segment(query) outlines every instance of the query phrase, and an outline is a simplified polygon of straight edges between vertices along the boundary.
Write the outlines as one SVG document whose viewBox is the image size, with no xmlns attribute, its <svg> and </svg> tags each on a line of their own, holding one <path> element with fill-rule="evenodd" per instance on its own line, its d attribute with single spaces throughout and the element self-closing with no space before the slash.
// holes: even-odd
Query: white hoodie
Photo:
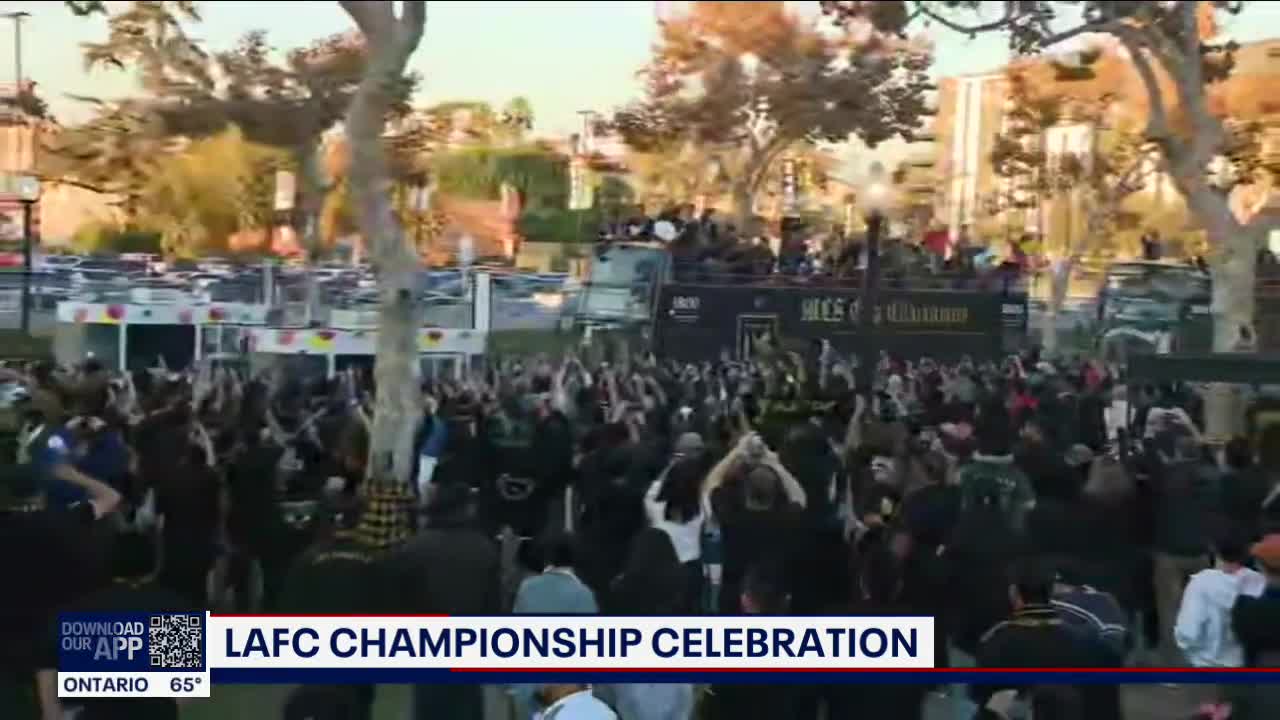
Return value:
<svg viewBox="0 0 1280 720">
<path fill-rule="evenodd" d="M 1244 651 L 1231 628 L 1230 618 L 1232 609 L 1238 597 L 1242 595 L 1259 597 L 1267 586 L 1264 576 L 1253 570 L 1244 568 L 1232 573 L 1211 567 L 1192 576 L 1184 591 L 1174 630 L 1176 643 L 1193 667 L 1242 667 L 1244 663 Z"/>
</svg>

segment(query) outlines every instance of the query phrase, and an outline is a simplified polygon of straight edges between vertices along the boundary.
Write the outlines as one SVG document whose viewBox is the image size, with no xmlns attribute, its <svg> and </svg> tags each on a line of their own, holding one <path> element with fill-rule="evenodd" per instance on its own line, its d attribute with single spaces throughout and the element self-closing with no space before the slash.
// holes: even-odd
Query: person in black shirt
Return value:
<svg viewBox="0 0 1280 720">
<path fill-rule="evenodd" d="M 0 548 L 23 550 L 5 553 L 4 576 L 14 580 L 5 591 L 5 599 L 0 604 L 0 662 L 0 717 L 23 719 L 38 716 L 38 706 L 57 707 L 55 684 L 56 645 L 47 641 L 47 631 L 55 622 L 57 609 L 92 590 L 105 574 L 93 547 L 93 522 L 116 509 L 121 496 L 107 485 L 87 477 L 80 478 L 89 499 L 65 509 L 47 507 L 34 470 L 28 465 L 0 466 Z"/>
<path fill-rule="evenodd" d="M 361 509 L 357 501 L 339 496 L 331 500 L 330 517 L 332 532 L 321 539 L 294 561 L 283 582 L 279 604 L 279 612 L 321 615 L 374 614 L 384 612 L 390 603 L 384 579 L 388 575 L 379 565 L 379 556 L 359 541 L 355 533 Z M 341 696 L 352 706 L 352 720 L 367 720 L 370 716 L 375 695 L 375 685 L 327 687 L 322 694 Z M 315 695 L 312 690 L 303 696 Z M 293 698 L 304 705 L 302 698 Z"/>
<path fill-rule="evenodd" d="M 113 539 L 111 555 L 112 582 L 75 601 L 64 609 L 68 612 L 180 612 L 198 610 L 186 598 L 156 582 L 157 551 L 153 537 L 142 533 L 126 532 Z M 88 699 L 79 702 L 81 709 L 78 720 L 178 720 L 177 702 L 170 698 L 136 698 L 132 699 Z M 56 635 L 52 635 L 49 642 L 56 647 Z"/>
<path fill-rule="evenodd" d="M 736 720 L 740 718 L 768 718 L 772 720 L 798 720 L 803 717 L 809 698 L 800 687 L 788 685 L 713 685 L 705 704 L 705 717 L 711 720 Z M 740 606 L 746 615 L 784 615 L 790 611 L 791 597 L 785 575 L 779 564 L 771 562 L 753 566 L 742 578 L 740 596 L 734 604 Z"/>
<path fill-rule="evenodd" d="M 161 476 L 155 489 L 161 541 L 161 581 L 167 587 L 185 597 L 191 605 L 203 607 L 206 602 L 207 578 L 217 556 L 217 538 L 223 500 L 217 474 L 208 461 L 206 449 L 187 442 L 185 454 L 171 470 Z"/>
<path fill-rule="evenodd" d="M 367 614 L 384 612 L 389 601 L 385 592 L 384 573 L 380 568 L 378 555 L 360 541 L 355 533 L 361 509 L 357 500 L 340 496 L 331 499 L 328 514 L 332 532 L 323 533 L 321 538 L 294 561 L 283 580 L 280 604 L 280 612 L 303 614 Z"/>
<path fill-rule="evenodd" d="M 1087 638 L 1072 631 L 1051 603 L 1055 579 L 1053 567 L 1037 558 L 1031 558 L 1015 565 L 1013 583 L 1008 590 L 1015 610 L 1009 619 L 994 626 L 981 639 L 976 657 L 978 668 L 1106 668 L 1122 666 L 1122 660 L 1098 639 Z M 1115 685 L 1094 684 L 1081 688 L 1081 694 L 1087 717 L 1104 720 L 1121 718 L 1119 691 Z M 975 701 L 982 705 L 1000 688 L 992 685 L 975 685 L 970 688 Z"/>
<path fill-rule="evenodd" d="M 720 615 L 738 614 L 743 579 L 749 567 L 790 556 L 804 521 L 805 494 L 799 483 L 757 435 L 748 435 L 709 473 L 704 490 L 709 496 L 715 517 L 721 528 L 723 548 L 723 567 L 719 606 Z M 787 586 L 789 595 L 793 579 L 789 577 Z"/>
</svg>

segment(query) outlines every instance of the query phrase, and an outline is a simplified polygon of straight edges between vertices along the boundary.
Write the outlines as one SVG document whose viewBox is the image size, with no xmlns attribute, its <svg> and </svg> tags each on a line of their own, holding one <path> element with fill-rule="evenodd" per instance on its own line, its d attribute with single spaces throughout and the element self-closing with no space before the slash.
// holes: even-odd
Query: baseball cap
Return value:
<svg viewBox="0 0 1280 720">
<path fill-rule="evenodd" d="M 685 432 L 677 438 L 674 448 L 675 455 L 696 455 L 702 453 L 705 448 L 705 444 L 701 436 L 695 432 Z"/>
</svg>

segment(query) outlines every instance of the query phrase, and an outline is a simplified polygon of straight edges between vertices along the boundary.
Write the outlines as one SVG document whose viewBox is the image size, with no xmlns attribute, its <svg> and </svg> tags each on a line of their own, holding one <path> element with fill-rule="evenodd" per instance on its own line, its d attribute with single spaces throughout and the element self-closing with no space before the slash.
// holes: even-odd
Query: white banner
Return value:
<svg viewBox="0 0 1280 720">
<path fill-rule="evenodd" d="M 925 617 L 870 617 L 856 616 L 804 617 L 747 616 L 731 617 L 594 617 L 590 616 L 416 617 L 248 617 L 212 615 L 208 621 L 207 666 L 213 669 L 301 669 L 577 670 L 606 667 L 612 670 L 647 670 L 655 668 L 691 671 L 788 669 L 926 669 L 934 667 L 934 618 Z"/>
</svg>

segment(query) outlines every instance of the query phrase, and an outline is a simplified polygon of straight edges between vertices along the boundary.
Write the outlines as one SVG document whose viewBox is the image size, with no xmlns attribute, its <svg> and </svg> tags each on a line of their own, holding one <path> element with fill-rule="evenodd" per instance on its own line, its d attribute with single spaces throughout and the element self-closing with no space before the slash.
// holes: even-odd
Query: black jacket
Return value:
<svg viewBox="0 0 1280 720">
<path fill-rule="evenodd" d="M 388 611 L 392 594 L 375 554 L 351 538 L 339 537 L 321 543 L 302 554 L 293 564 L 285 577 L 280 600 L 280 611 L 301 614 L 346 614 L 379 613 Z"/>
<path fill-rule="evenodd" d="M 1099 641 L 1092 641 L 1071 631 L 1055 609 L 1047 606 L 1027 606 L 1017 612 L 1008 620 L 996 625 L 982 639 L 976 657 L 978 668 L 1095 668 L 1118 667 L 1122 660 Z M 1091 684 L 1081 687 L 1081 694 L 1086 716 L 1092 720 L 1118 720 L 1122 717 L 1118 687 L 1114 685 Z M 1005 685 L 975 685 L 970 688 L 975 701 L 982 706 L 996 691 L 1012 686 Z"/>
<path fill-rule="evenodd" d="M 993 626 L 1010 615 L 1008 587 L 1009 571 L 1015 561 L 1026 553 L 1025 539 L 1009 527 L 1003 513 L 996 507 L 981 507 L 962 512 L 950 539 L 941 556 L 946 572 L 946 587 L 965 588 L 965 592 L 956 595 L 947 608 L 947 625 L 957 646 L 968 654 L 975 654 L 981 638 Z"/>
<path fill-rule="evenodd" d="M 497 543 L 477 530 L 461 526 L 432 527 L 420 533 L 383 560 L 386 580 L 394 590 L 394 612 L 421 614 L 482 615 L 501 613 L 500 560 Z"/>
<path fill-rule="evenodd" d="M 1246 665 L 1252 667 L 1280 667 L 1280 586 L 1272 585 L 1259 597 L 1240 596 L 1232 611 L 1232 627 L 1245 651 Z"/>
<path fill-rule="evenodd" d="M 1258 598 L 1243 596 L 1238 598 L 1232 612 L 1232 627 L 1245 651 L 1246 665 L 1250 667 L 1280 667 L 1280 587 L 1273 584 Z M 1240 720 L 1267 720 L 1280 716 L 1280 687 L 1273 684 L 1258 684 L 1244 689 L 1233 710 L 1232 718 Z"/>
<path fill-rule="evenodd" d="M 1191 461 L 1166 465 L 1152 481 L 1156 504 L 1154 510 L 1154 549 L 1159 552 L 1182 556 L 1206 555 L 1220 521 L 1223 503 L 1222 499 L 1221 476 L 1217 469 L 1203 463 Z"/>
</svg>

